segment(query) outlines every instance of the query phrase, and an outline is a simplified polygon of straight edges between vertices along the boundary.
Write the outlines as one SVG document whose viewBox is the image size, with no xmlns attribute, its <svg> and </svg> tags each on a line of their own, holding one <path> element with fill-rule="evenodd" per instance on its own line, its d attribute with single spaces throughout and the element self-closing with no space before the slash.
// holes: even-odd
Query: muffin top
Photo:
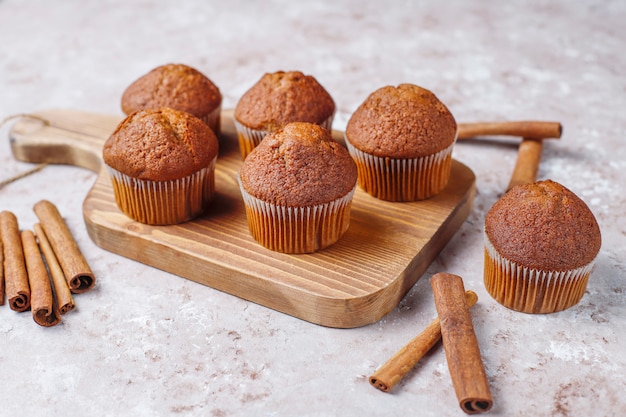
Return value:
<svg viewBox="0 0 626 417">
<path fill-rule="evenodd" d="M 103 157 L 105 164 L 118 171 L 131 177 L 144 180 L 163 181 L 178 179 L 192 174 L 208 166 L 211 161 L 218 154 L 218 141 L 212 130 L 198 118 L 188 113 L 166 108 L 139 110 L 126 117 L 106 141 L 103 150 Z"/>
<path fill-rule="evenodd" d="M 595 258 L 601 247 L 601 235 L 596 219 L 586 204 L 571 191 L 558 183 L 549 180 L 515 186 L 492 206 L 485 217 L 485 232 L 494 248 L 505 258 L 522 266 L 543 270 L 564 271 L 585 266 Z"/>
<path fill-rule="evenodd" d="M 329 94 L 317 81 L 314 77 L 298 71 L 267 73 L 242 96 L 236 106 L 234 115 L 237 121 L 251 129 L 262 130 L 270 132 L 279 128 L 288 123 L 299 121 L 320 124 L 335 114 L 335 103 Z"/>
<path fill-rule="evenodd" d="M 324 204 L 347 195 L 355 186 L 357 181 L 357 170 L 356 165 L 346 149 L 332 138 L 331 134 L 325 129 L 315 124 L 303 122 L 293 122 L 276 131 L 267 135 L 264 139 L 244 160 L 240 173 L 241 184 L 246 192 L 261 200 L 282 206 L 300 207 Z"/>
<path fill-rule="evenodd" d="M 221 104 L 222 98 L 220 91 L 207 77 L 195 69 L 183 64 L 168 64 L 155 68 L 135 81 L 124 91 L 121 102 L 122 110 L 127 115 L 135 111 L 151 108 L 169 107 L 178 110 L 185 111 L 201 118 L 213 111 Z"/>
<path fill-rule="evenodd" d="M 371 93 L 351 116 L 346 128 L 346 137 L 353 146 L 362 151 L 380 157 L 387 157 L 399 159 L 416 158 L 432 155 L 450 146 L 456 140 L 457 128 L 456 121 L 445 105 L 430 91 L 412 84 L 401 84 L 396 87 L 387 85 Z"/>
</svg>

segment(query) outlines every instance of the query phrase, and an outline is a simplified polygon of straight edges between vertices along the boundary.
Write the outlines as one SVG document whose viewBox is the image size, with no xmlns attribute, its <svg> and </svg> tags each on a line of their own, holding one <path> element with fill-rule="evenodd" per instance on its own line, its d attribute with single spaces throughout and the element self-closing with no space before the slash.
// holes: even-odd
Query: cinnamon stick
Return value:
<svg viewBox="0 0 626 417">
<path fill-rule="evenodd" d="M 435 318 L 424 330 L 396 353 L 368 379 L 370 384 L 384 392 L 389 392 L 423 357 L 441 338 L 441 328 L 439 318 Z M 475 292 L 471 291 L 465 291 L 465 300 L 469 307 L 473 306 L 477 301 L 477 296 Z"/>
<path fill-rule="evenodd" d="M 72 293 L 80 293 L 90 290 L 95 284 L 95 277 L 66 224 L 62 218 L 56 206 L 47 200 L 43 200 L 34 205 L 34 210 L 62 268 L 69 287 Z"/>
<path fill-rule="evenodd" d="M 52 293 L 52 289 L 49 277 L 33 232 L 29 230 L 25 230 L 21 232 L 21 238 L 24 251 L 26 264 L 31 291 L 31 309 L 33 318 L 36 323 L 42 326 L 49 327 L 56 325 L 61 321 L 60 315 Z"/>
<path fill-rule="evenodd" d="M 4 252 L 1 231 L 0 233 L 0 305 L 4 305 L 5 293 L 5 289 L 4 268 Z"/>
<path fill-rule="evenodd" d="M 483 364 L 477 339 L 475 334 L 469 309 L 464 297 L 465 292 L 462 277 L 446 273 L 438 273 L 430 279 L 436 306 L 441 325 L 442 340 L 452 381 L 461 409 L 468 414 L 474 414 L 488 411 L 492 406 L 493 402 Z"/>
<path fill-rule="evenodd" d="M 64 314 L 74 309 L 75 305 L 71 292 L 61 267 L 59 264 L 55 254 L 40 224 L 38 223 L 34 225 L 35 236 L 38 240 L 40 249 L 45 259 L 51 279 L 53 287 L 53 295 L 55 296 L 60 313 Z"/>
<path fill-rule="evenodd" d="M 4 259 L 4 268 L 5 288 L 6 294 L 10 308 L 15 311 L 20 312 L 27 310 L 30 306 L 31 291 L 29 285 L 17 218 L 11 211 L 2 211 L 0 214 L 0 235 L 2 236 Z"/>
<path fill-rule="evenodd" d="M 490 122 L 468 123 L 462 123 L 458 124 L 458 139 L 466 139 L 484 136 L 496 135 L 513 136 L 538 139 L 551 138 L 557 139 L 561 137 L 562 131 L 562 125 L 558 122 L 530 121 L 514 121 L 510 122 Z"/>
<path fill-rule="evenodd" d="M 515 166 L 508 186 L 507 191 L 517 185 L 535 182 L 541 158 L 543 143 L 541 139 L 537 139 L 525 137 L 519 145 L 518 150 L 518 154 Z"/>
</svg>

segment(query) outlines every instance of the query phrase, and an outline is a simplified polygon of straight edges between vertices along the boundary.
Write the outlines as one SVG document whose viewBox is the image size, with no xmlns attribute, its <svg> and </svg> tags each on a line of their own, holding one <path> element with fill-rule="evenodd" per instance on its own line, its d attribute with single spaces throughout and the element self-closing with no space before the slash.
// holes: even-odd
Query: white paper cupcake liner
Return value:
<svg viewBox="0 0 626 417">
<path fill-rule="evenodd" d="M 378 157 L 362 151 L 353 146 L 345 135 L 344 136 L 347 148 L 357 164 L 359 180 L 359 184 L 364 191 L 377 198 L 388 201 L 399 201 L 403 202 L 425 200 L 441 192 L 448 184 L 451 170 L 452 152 L 456 140 L 446 148 L 432 155 L 420 158 L 400 159 Z"/>
<path fill-rule="evenodd" d="M 578 303 L 584 294 L 589 276 L 593 268 L 595 259 L 586 265 L 572 270 L 558 271 L 540 270 L 521 266 L 501 256 L 493 246 L 486 234 L 484 234 L 485 250 L 484 281 L 486 289 L 495 300 L 507 308 L 526 313 L 550 313 L 564 310 Z"/>
<path fill-rule="evenodd" d="M 266 248 L 279 252 L 288 253 L 310 253 L 325 248 L 336 242 L 347 230 L 349 226 L 351 204 L 356 187 L 344 196 L 329 203 L 306 207 L 287 207 L 266 202 L 255 197 L 246 192 L 240 182 L 240 187 L 246 210 L 247 219 L 250 232 L 254 239 Z"/>
<path fill-rule="evenodd" d="M 189 220 L 201 214 L 213 197 L 215 184 L 214 175 L 216 156 L 207 167 L 189 176 L 177 180 L 165 181 L 156 181 L 137 179 L 124 174 L 106 165 L 111 178 L 116 202 L 121 211 L 133 219 L 144 224 L 159 225 L 178 224 Z"/>
<path fill-rule="evenodd" d="M 256 129 L 252 129 L 245 126 L 233 117 L 234 123 L 237 131 L 240 151 L 243 159 L 256 147 L 269 132 L 264 130 Z M 334 114 L 319 125 L 331 132 Z"/>
<path fill-rule="evenodd" d="M 221 108 L 221 103 L 219 106 L 208 114 L 201 118 L 213 131 L 218 138 L 219 138 L 221 128 L 220 124 Z"/>
</svg>

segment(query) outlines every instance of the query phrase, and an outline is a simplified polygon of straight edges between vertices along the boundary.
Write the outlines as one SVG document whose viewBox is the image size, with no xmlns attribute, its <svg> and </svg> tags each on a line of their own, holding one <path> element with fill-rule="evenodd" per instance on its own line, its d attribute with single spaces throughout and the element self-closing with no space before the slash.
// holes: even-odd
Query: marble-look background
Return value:
<svg viewBox="0 0 626 417">
<path fill-rule="evenodd" d="M 315 76 L 331 93 L 339 107 L 334 128 L 343 129 L 350 115 L 369 93 L 384 85 L 410 82 L 431 89 L 447 104 L 459 122 L 537 119 L 563 122 L 563 139 L 546 142 L 538 178 L 558 180 L 582 197 L 596 215 L 603 233 L 603 245 L 585 296 L 576 307 L 551 315 L 526 315 L 504 309 L 486 294 L 482 282 L 482 229 L 484 214 L 506 189 L 517 151 L 512 140 L 458 144 L 453 155 L 476 172 L 478 191 L 473 212 L 451 242 L 395 310 L 376 324 L 349 330 L 322 328 L 101 250 L 87 236 L 80 207 L 96 175 L 77 167 L 55 166 L 0 189 L 0 209 L 15 211 L 24 229 L 37 222 L 31 207 L 43 197 L 58 205 L 99 280 L 96 290 L 76 297 L 78 307 L 56 328 L 40 328 L 30 317 L 0 306 L 0 415 L 131 416 L 189 415 L 194 416 L 359 416 L 380 415 L 461 416 L 441 346 L 432 352 L 388 395 L 368 386 L 367 377 L 436 316 L 428 278 L 440 270 L 458 274 L 481 298 L 472 313 L 495 403 L 490 416 L 621 416 L 626 414 L 626 335 L 625 246 L 626 94 L 626 2 L 616 0 L 410 1 L 226 1 L 0 0 L 0 117 L 50 108 L 68 108 L 121 115 L 120 96 L 126 85 L 155 66 L 169 62 L 184 62 L 204 72 L 222 89 L 225 108 L 233 108 L 239 98 L 264 72 L 298 69 Z M 8 125 L 0 133 L 0 180 L 30 168 L 12 157 L 8 141 Z"/>
</svg>

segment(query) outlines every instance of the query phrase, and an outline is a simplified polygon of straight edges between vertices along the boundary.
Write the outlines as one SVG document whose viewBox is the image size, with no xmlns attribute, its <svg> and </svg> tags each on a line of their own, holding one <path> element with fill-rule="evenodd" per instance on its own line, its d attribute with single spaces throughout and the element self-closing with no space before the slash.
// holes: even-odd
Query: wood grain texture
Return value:
<svg viewBox="0 0 626 417">
<path fill-rule="evenodd" d="M 315 254 L 289 255 L 270 251 L 259 245 L 249 234 L 237 179 L 241 161 L 231 111 L 223 111 L 221 123 L 220 152 L 216 167 L 216 196 L 211 208 L 201 218 L 176 226 L 149 226 L 135 222 L 120 212 L 115 203 L 109 177 L 102 167 L 101 152 L 103 143 L 122 117 L 96 114 L 70 110 L 52 110 L 36 113 L 50 123 L 22 118 L 10 131 L 12 149 L 16 158 L 27 161 L 71 164 L 85 167 L 100 173 L 84 201 L 83 213 L 89 235 L 97 245 L 107 250 L 319 325 L 341 328 L 357 327 L 376 322 L 393 309 L 424 272 L 469 215 L 475 194 L 475 177 L 471 169 L 453 160 L 450 184 L 442 193 L 426 201 L 411 203 L 392 203 L 378 200 L 358 189 L 353 200 L 350 229 L 336 244 Z M 333 131 L 333 136 L 343 143 L 342 132 Z"/>
</svg>

